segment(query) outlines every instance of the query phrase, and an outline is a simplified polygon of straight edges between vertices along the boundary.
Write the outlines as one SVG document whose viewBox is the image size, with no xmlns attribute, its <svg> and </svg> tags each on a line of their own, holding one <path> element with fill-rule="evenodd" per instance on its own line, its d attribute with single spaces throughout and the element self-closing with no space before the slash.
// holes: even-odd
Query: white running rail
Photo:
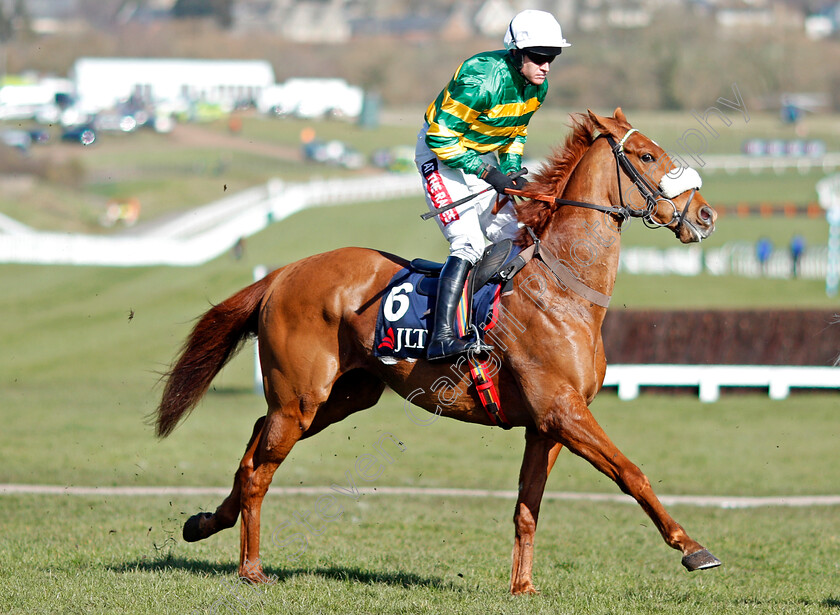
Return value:
<svg viewBox="0 0 840 615">
<path fill-rule="evenodd" d="M 721 387 L 767 387 L 770 398 L 776 400 L 787 398 L 792 388 L 809 388 L 840 389 L 840 367 L 804 366 L 724 365 L 675 365 L 659 364 L 653 365 L 618 364 L 608 365 L 604 382 L 605 387 L 617 386 L 618 397 L 623 400 L 632 400 L 639 396 L 641 386 L 674 387 L 698 387 L 699 399 L 704 402 L 718 401 Z"/>
<path fill-rule="evenodd" d="M 306 208 L 347 204 L 403 197 L 420 193 L 421 185 L 416 174 L 390 174 L 351 179 L 314 181 L 306 184 L 288 184 L 275 180 L 190 211 L 170 221 L 146 230 L 132 229 L 130 233 L 107 236 L 38 232 L 4 216 L 0 221 L 0 263 L 94 265 L 107 266 L 200 265 L 226 252 L 242 238 L 253 235 L 273 223 Z"/>
</svg>

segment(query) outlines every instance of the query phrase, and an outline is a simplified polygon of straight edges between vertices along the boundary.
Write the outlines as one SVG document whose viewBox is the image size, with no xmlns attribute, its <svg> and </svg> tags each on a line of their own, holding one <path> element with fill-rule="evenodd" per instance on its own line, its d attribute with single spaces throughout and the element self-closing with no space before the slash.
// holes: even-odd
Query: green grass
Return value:
<svg viewBox="0 0 840 615">
<path fill-rule="evenodd" d="M 147 373 L 148 389 L 127 383 L 75 386 L 72 404 L 55 392 L 38 394 L 33 386 L 10 386 L 4 410 L 3 448 L 0 454 L 0 482 L 88 485 L 229 485 L 254 421 L 266 411 L 263 400 L 250 392 L 251 357 L 245 355 L 224 373 L 199 409 L 168 440 L 156 441 L 144 420 L 159 396 L 150 389 L 155 377 Z M 607 391 L 593 405 L 594 414 L 619 447 L 650 474 L 661 492 L 671 494 L 751 495 L 755 496 L 833 494 L 836 490 L 834 449 L 840 430 L 833 424 L 837 395 L 795 395 L 786 401 L 771 402 L 763 395 L 727 395 L 717 404 L 704 404 L 691 397 L 645 396 L 635 402 L 621 402 Z M 393 485 L 514 489 L 522 450 L 522 431 L 489 430 L 442 420 L 420 429 L 411 422 L 402 400 L 388 393 L 376 408 L 356 416 L 310 440 L 301 441 L 276 477 L 275 484 L 290 486 L 317 486 L 343 481 L 345 469 L 352 468 L 357 455 L 370 452 L 385 431 L 392 434 L 407 447 L 382 479 Z M 549 482 L 549 489 L 614 492 L 616 487 L 579 459 L 567 454 Z M 773 469 L 772 481 L 763 479 L 768 467 Z M 683 433 L 691 433 L 690 441 L 683 442 Z"/>
<path fill-rule="evenodd" d="M 828 614 L 838 608 L 836 549 L 836 511 L 830 508 L 724 511 L 676 507 L 675 514 L 723 558 L 723 569 L 689 575 L 678 564 L 679 555 L 663 545 L 637 508 L 618 504 L 549 503 L 544 506 L 536 546 L 535 580 L 543 595 L 515 598 L 506 595 L 512 534 L 510 501 L 367 497 L 345 509 L 345 518 L 328 526 L 321 535 L 312 538 L 304 555 L 291 562 L 283 548 L 266 536 L 262 553 L 266 574 L 277 577 L 278 583 L 259 590 L 225 588 L 235 578 L 238 531 L 228 531 L 201 543 L 185 544 L 178 537 L 181 520 L 202 502 L 194 498 L 108 498 L 18 496 L 0 498 L 0 511 L 8 521 L 0 547 L 0 609 L 5 613 L 167 613 L 211 612 L 214 602 L 231 590 L 248 599 L 252 613 L 543 613 Z M 263 526 L 272 530 L 314 505 L 313 498 L 268 498 L 263 513 Z"/>
<path fill-rule="evenodd" d="M 332 612 L 789 613 L 831 613 L 838 607 L 836 550 L 838 541 L 835 508 L 720 510 L 673 506 L 674 517 L 725 562 L 725 568 L 702 574 L 686 575 L 639 508 L 631 505 L 546 502 L 541 520 L 535 578 L 544 595 L 514 600 L 506 595 L 510 561 L 512 501 L 368 496 L 345 508 L 346 517 L 310 540 L 308 551 L 295 562 L 272 535 L 279 525 L 312 508 L 314 497 L 269 497 L 264 507 L 264 563 L 279 582 L 262 593 L 252 612 L 328 613 Z M 264 402 L 251 392 L 253 362 L 248 348 L 225 369 L 200 407 L 169 439 L 157 442 L 145 420 L 160 395 L 156 373 L 166 366 L 196 315 L 249 281 L 251 263 L 290 259 L 345 238 L 355 209 L 321 211 L 330 222 L 323 233 L 312 232 L 311 211 L 249 241 L 245 263 L 222 258 L 202 267 L 122 269 L 3 266 L 0 272 L 4 287 L 13 290 L 0 297 L 2 353 L 0 357 L 0 482 L 88 485 L 229 485 L 254 420 L 264 412 Z M 235 529 L 195 545 L 179 538 L 185 517 L 217 506 L 221 497 L 93 497 L 20 495 L 0 497 L 0 613 L 180 613 L 209 608 L 235 574 L 239 533 Z M 774 403 L 763 394 L 726 394 L 716 404 L 702 404 L 693 397 L 644 395 L 634 402 L 620 402 L 608 391 L 593 403 L 593 412 L 619 447 L 647 473 L 659 494 L 796 495 L 836 493 L 836 395 L 797 394 Z M 406 444 L 376 484 L 515 489 L 522 448 L 522 430 L 507 432 L 441 420 L 423 429 L 408 421 L 402 400 L 388 393 L 376 408 L 355 416 L 298 445 L 276 475 L 275 485 L 326 485 L 343 482 L 345 473 L 387 430 Z M 549 480 L 548 489 L 616 493 L 617 488 L 580 459 L 564 452 Z M 647 293 L 678 289 L 683 279 L 632 276 L 628 290 L 643 303 Z M 406 234 L 381 236 L 386 248 L 423 253 L 430 240 Z M 396 202 L 382 211 L 389 226 L 405 214 Z M 380 229 L 366 227 L 353 232 L 359 242 L 371 241 Z M 742 298 L 741 280 L 724 284 Z"/>
</svg>

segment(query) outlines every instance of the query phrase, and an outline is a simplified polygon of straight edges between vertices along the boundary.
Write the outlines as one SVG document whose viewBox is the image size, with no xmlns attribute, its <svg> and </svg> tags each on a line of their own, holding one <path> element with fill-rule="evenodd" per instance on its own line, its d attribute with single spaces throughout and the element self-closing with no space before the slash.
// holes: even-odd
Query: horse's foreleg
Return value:
<svg viewBox="0 0 840 615">
<path fill-rule="evenodd" d="M 648 479 L 637 466 L 630 462 L 612 442 L 591 414 L 583 397 L 571 387 L 566 387 L 556 399 L 558 409 L 539 418 L 538 426 L 541 433 L 564 444 L 574 453 L 584 458 L 600 471 L 615 481 L 623 492 L 632 496 L 641 506 L 654 523 L 667 544 L 683 553 L 682 563 L 689 570 L 717 567 L 721 563 L 699 543 L 692 539 L 685 531 L 667 512 L 653 491 Z"/>
<path fill-rule="evenodd" d="M 515 537 L 510 588 L 511 594 L 538 593 L 532 582 L 532 570 L 534 550 L 534 542 L 541 501 L 548 476 L 562 447 L 560 443 L 545 437 L 530 429 L 525 432 L 526 444 L 519 479 L 519 493 L 514 515 Z"/>
<path fill-rule="evenodd" d="M 246 450 L 235 476 L 231 493 L 224 500 L 214 513 L 199 513 L 189 518 L 183 529 L 183 536 L 186 541 L 192 542 L 204 539 L 224 529 L 230 528 L 235 524 L 239 514 L 240 504 L 241 484 L 253 470 L 253 456 L 266 417 L 260 417 L 255 423 L 252 434 L 247 445 Z"/>
</svg>

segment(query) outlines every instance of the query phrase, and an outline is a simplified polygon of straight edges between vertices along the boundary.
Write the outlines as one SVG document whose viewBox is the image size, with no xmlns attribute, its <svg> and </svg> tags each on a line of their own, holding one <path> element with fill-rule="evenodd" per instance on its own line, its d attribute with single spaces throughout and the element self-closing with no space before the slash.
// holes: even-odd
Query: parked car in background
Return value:
<svg viewBox="0 0 840 615">
<path fill-rule="evenodd" d="M 388 148 L 382 148 L 374 151 L 371 157 L 371 161 L 374 166 L 393 172 L 398 173 L 410 172 L 415 170 L 414 155 L 414 147 L 410 146 L 399 145 Z"/>
<path fill-rule="evenodd" d="M 337 165 L 350 169 L 358 169 L 364 166 L 365 162 L 364 156 L 354 149 L 342 142 L 337 140 L 333 140 L 326 142 L 315 140 L 303 144 L 303 152 L 306 159 L 318 162 Z"/>
<path fill-rule="evenodd" d="M 47 130 L 40 128 L 31 128 L 27 130 L 31 140 L 32 145 L 40 144 L 44 144 L 50 141 L 50 134 Z"/>
<path fill-rule="evenodd" d="M 104 112 L 97 115 L 93 122 L 95 129 L 100 131 L 125 132 L 133 132 L 137 127 L 137 120 L 131 115 L 114 112 Z"/>
<path fill-rule="evenodd" d="M 61 141 L 79 143 L 86 146 L 93 144 L 96 140 L 97 136 L 95 128 L 89 124 L 83 124 L 81 125 L 73 126 L 66 128 L 61 137 Z"/>
<path fill-rule="evenodd" d="M 29 151 L 32 141 L 30 134 L 24 130 L 10 129 L 0 132 L 0 143 L 9 147 L 14 148 L 25 154 Z"/>
</svg>

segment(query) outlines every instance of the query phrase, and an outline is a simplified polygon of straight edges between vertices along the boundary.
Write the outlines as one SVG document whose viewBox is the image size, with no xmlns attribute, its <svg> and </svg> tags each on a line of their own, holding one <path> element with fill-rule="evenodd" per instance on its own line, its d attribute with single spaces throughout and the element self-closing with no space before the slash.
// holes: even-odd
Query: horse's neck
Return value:
<svg viewBox="0 0 840 615">
<path fill-rule="evenodd" d="M 554 214 L 541 240 L 541 245 L 573 271 L 578 279 L 591 288 L 607 295 L 611 295 L 614 287 L 618 265 L 620 245 L 619 224 L 610 214 L 587 208 L 564 205 Z M 615 169 L 604 162 L 604 153 L 589 152 L 580 162 L 571 176 L 561 196 L 565 199 L 608 206 L 613 205 L 610 192 L 615 180 Z M 608 162 L 612 161 L 611 153 L 607 150 Z"/>
</svg>

